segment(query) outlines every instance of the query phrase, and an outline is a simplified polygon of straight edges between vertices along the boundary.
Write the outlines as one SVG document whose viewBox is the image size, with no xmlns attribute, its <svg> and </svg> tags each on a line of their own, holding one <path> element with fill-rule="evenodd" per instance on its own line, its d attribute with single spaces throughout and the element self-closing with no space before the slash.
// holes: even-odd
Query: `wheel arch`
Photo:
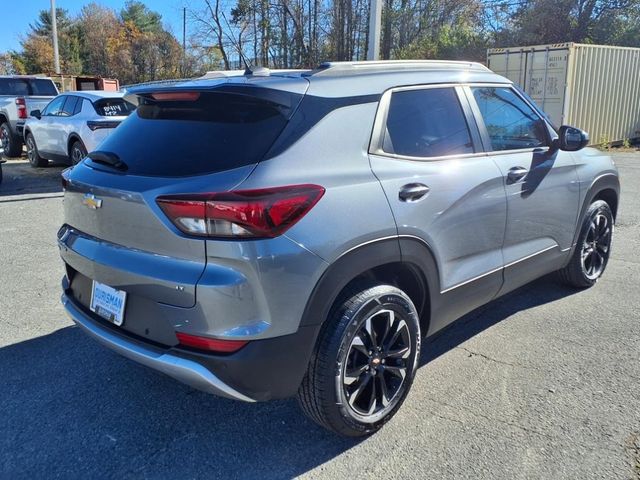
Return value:
<svg viewBox="0 0 640 480">
<path fill-rule="evenodd" d="M 418 310 L 422 332 L 427 333 L 431 319 L 431 314 L 439 284 L 436 264 L 433 254 L 428 246 L 420 240 L 412 237 L 389 237 L 364 244 L 348 251 L 329 266 L 316 285 L 306 305 L 300 326 L 321 325 L 329 316 L 332 308 L 341 299 L 353 293 L 356 284 L 390 284 L 403 290 L 411 299 Z"/>
<path fill-rule="evenodd" d="M 574 235 L 573 245 L 567 263 L 574 251 L 582 228 L 582 224 L 586 211 L 593 202 L 597 200 L 603 200 L 607 202 L 611 208 L 614 219 L 616 220 L 619 203 L 620 188 L 619 177 L 614 173 L 605 173 L 595 178 L 588 189 L 583 202 L 579 215 Z"/>
<path fill-rule="evenodd" d="M 86 150 L 86 147 L 84 143 L 80 137 L 77 133 L 74 132 L 69 135 L 67 142 L 67 154 L 70 158 L 71 156 L 71 150 L 72 146 L 75 141 L 79 141 L 83 146 Z"/>
</svg>

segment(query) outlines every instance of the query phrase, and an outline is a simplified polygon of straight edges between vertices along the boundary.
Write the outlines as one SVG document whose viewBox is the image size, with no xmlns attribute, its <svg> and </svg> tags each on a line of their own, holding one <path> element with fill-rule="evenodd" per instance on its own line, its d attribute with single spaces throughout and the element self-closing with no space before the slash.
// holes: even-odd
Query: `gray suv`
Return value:
<svg viewBox="0 0 640 480">
<path fill-rule="evenodd" d="M 400 62 L 327 63 L 312 71 L 248 71 L 243 74 L 157 86 L 142 86 L 131 92 L 138 107 L 100 147 L 63 176 L 65 222 L 57 234 L 65 270 L 62 301 L 69 315 L 84 331 L 116 352 L 202 390 L 233 399 L 251 402 L 297 396 L 303 411 L 318 424 L 345 436 L 372 434 L 394 415 L 407 396 L 419 362 L 421 341 L 464 314 L 543 275 L 556 271 L 564 282 L 579 288 L 593 286 L 607 266 L 619 195 L 618 173 L 610 158 L 586 146 L 589 137 L 581 130 L 565 126 L 556 129 L 527 97 L 510 82 L 476 63 L 412 61 Z"/>
</svg>

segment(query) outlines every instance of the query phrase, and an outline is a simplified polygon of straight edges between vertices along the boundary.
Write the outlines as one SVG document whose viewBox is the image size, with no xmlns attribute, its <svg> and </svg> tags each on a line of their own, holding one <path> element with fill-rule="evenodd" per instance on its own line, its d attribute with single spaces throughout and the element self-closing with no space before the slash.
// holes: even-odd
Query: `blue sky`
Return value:
<svg viewBox="0 0 640 480">
<path fill-rule="evenodd" d="M 0 52 L 20 48 L 20 36 L 27 32 L 29 24 L 35 22 L 40 10 L 50 9 L 50 0 L 2 0 L 8 4 L 2 9 L 0 31 Z M 186 0 L 148 0 L 144 2 L 149 8 L 160 13 L 164 24 L 180 39 L 182 34 L 182 7 L 192 3 Z M 56 0 L 56 7 L 67 9 L 71 15 L 77 14 L 84 5 L 88 4 L 91 0 Z M 96 3 L 118 10 L 124 6 L 125 0 L 96 0 Z"/>
</svg>

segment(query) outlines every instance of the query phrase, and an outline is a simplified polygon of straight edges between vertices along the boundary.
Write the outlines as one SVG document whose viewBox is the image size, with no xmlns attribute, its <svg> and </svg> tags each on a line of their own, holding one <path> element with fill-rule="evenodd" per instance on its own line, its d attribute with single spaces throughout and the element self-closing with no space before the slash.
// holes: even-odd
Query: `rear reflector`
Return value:
<svg viewBox="0 0 640 480">
<path fill-rule="evenodd" d="M 191 335 L 179 332 L 175 332 L 180 345 L 214 352 L 225 353 L 232 353 L 238 351 L 248 343 L 249 341 L 216 339 Z"/>
<path fill-rule="evenodd" d="M 272 188 L 191 195 L 162 196 L 157 199 L 158 205 L 179 230 L 187 234 L 216 238 L 270 238 L 279 236 L 301 219 L 323 196 L 325 189 L 317 185 L 306 184 Z"/>
</svg>

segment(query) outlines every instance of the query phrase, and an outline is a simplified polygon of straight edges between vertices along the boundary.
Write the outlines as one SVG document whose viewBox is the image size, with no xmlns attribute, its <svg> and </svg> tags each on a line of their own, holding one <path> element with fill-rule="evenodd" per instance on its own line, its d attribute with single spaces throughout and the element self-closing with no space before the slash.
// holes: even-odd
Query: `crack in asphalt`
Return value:
<svg viewBox="0 0 640 480">
<path fill-rule="evenodd" d="M 497 359 L 489 356 L 483 353 L 473 351 L 465 347 L 459 346 L 455 348 L 465 351 L 471 355 L 468 356 L 477 356 L 481 358 L 498 364 L 510 366 L 516 368 L 520 368 L 530 370 L 541 370 L 534 367 L 524 365 L 517 363 L 513 363 L 506 361 Z"/>
</svg>

